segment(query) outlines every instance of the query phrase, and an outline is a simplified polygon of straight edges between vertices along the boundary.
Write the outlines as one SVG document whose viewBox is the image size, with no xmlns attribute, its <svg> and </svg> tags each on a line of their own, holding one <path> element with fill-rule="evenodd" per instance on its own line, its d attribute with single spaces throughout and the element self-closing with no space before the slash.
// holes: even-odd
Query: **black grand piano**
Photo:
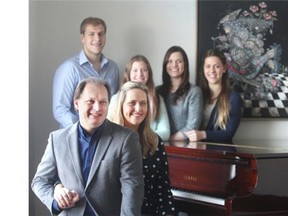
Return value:
<svg viewBox="0 0 288 216">
<path fill-rule="evenodd" d="M 179 211 L 192 215 L 198 215 L 196 206 L 211 208 L 217 210 L 211 216 L 216 212 L 220 215 L 254 215 L 288 215 L 288 146 L 283 148 L 272 148 L 266 145 L 256 144 L 257 145 L 237 144 L 231 145 L 215 143 L 193 142 L 172 142 L 164 144 L 168 155 L 169 173 L 174 199 L 177 207 Z"/>
</svg>

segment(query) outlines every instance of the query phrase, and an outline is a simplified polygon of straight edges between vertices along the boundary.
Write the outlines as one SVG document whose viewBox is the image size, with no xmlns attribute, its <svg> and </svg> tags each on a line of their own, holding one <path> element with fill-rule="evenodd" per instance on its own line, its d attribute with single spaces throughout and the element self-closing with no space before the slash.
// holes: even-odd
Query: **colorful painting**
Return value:
<svg viewBox="0 0 288 216">
<path fill-rule="evenodd" d="M 239 92 L 244 102 L 244 108 L 243 117 L 264 118 L 271 118 L 288 117 L 288 38 L 287 29 L 288 17 L 285 8 L 288 8 L 288 2 L 280 1 L 269 1 L 265 2 L 249 1 L 199 1 L 199 33 L 198 44 L 199 56 L 201 57 L 207 49 L 216 48 L 223 51 L 226 57 L 229 76 L 231 77 L 233 88 Z M 200 67 L 201 58 L 199 58 L 198 65 Z"/>
</svg>

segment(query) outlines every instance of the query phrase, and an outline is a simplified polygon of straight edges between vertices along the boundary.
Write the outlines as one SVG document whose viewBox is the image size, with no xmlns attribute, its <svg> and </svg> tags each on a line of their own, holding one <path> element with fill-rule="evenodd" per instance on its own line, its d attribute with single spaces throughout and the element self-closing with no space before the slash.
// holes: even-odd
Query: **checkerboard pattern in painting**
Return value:
<svg viewBox="0 0 288 216">
<path fill-rule="evenodd" d="M 260 96 L 260 99 L 254 95 L 256 94 L 249 92 L 239 92 L 244 102 L 243 117 L 263 118 L 284 117 L 288 117 L 288 74 L 282 74 L 262 74 L 262 76 L 272 76 L 279 81 L 280 84 L 278 88 L 277 92 L 271 92 L 264 94 Z"/>
</svg>

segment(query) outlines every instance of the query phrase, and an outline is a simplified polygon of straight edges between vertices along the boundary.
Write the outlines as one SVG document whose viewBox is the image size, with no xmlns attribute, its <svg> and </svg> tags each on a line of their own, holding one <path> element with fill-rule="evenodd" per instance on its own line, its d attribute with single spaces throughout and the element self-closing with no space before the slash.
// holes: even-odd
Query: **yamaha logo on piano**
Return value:
<svg viewBox="0 0 288 216">
<path fill-rule="evenodd" d="M 188 175 L 185 175 L 183 176 L 184 180 L 195 182 L 199 181 L 198 180 L 197 177 Z"/>
</svg>

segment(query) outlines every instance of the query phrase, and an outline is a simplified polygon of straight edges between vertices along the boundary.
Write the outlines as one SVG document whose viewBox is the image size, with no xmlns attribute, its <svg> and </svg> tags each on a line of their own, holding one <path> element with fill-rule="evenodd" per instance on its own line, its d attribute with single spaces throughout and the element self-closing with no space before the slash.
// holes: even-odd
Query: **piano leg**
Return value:
<svg viewBox="0 0 288 216">
<path fill-rule="evenodd" d="M 226 216 L 231 216 L 232 212 L 232 203 L 233 199 L 229 197 L 230 198 L 225 199 L 225 208 L 226 214 L 225 212 Z"/>
</svg>

